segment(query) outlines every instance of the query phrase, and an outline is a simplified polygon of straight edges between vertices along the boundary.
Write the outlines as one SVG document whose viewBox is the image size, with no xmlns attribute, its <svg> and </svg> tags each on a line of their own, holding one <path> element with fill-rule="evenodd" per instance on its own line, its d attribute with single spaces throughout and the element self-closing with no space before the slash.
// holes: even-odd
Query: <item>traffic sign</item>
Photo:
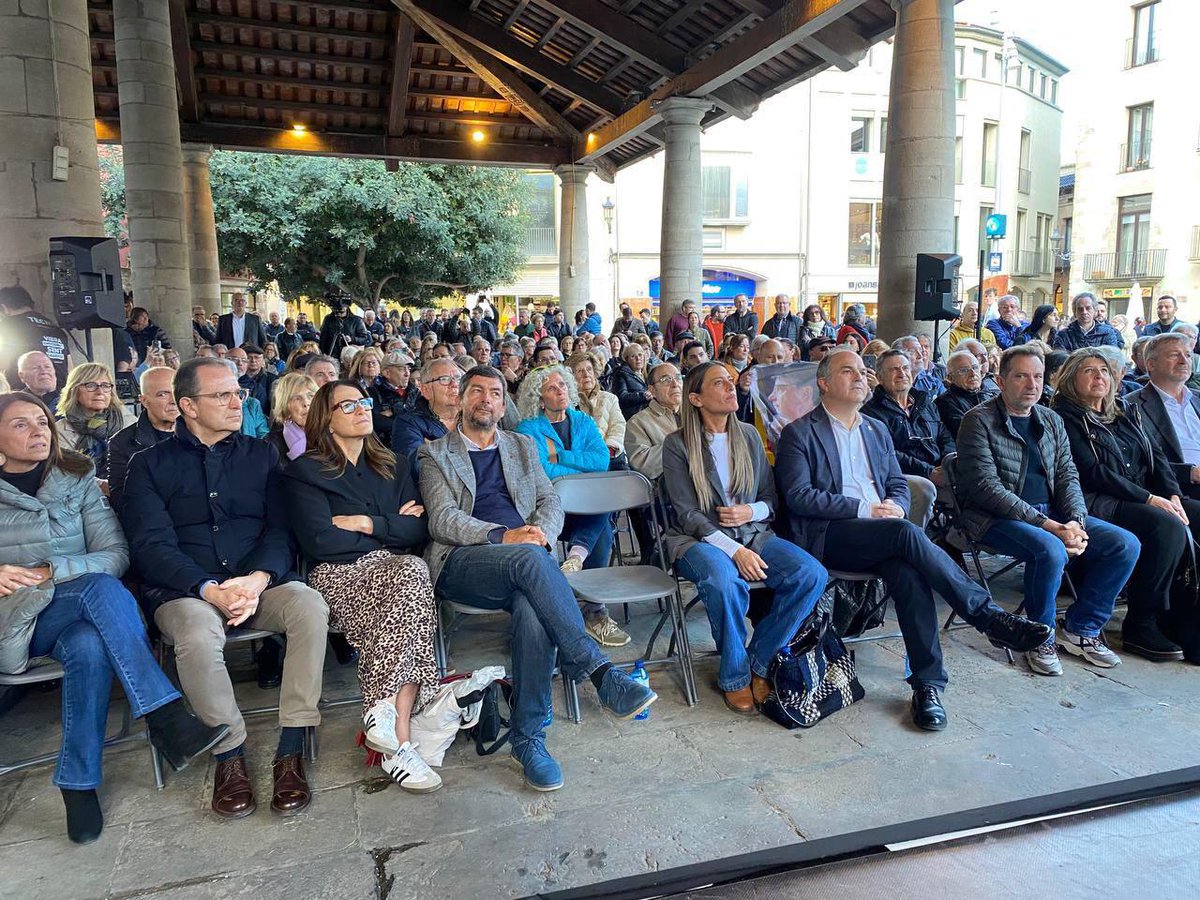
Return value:
<svg viewBox="0 0 1200 900">
<path fill-rule="evenodd" d="M 996 239 L 1005 237 L 1006 233 L 1006 223 L 1007 217 L 1003 214 L 993 214 L 988 216 L 985 222 L 985 236 L 990 239 Z"/>
<path fill-rule="evenodd" d="M 998 273 L 1002 271 L 1002 252 L 994 251 L 988 253 L 987 266 L 987 270 L 992 273 Z"/>
</svg>

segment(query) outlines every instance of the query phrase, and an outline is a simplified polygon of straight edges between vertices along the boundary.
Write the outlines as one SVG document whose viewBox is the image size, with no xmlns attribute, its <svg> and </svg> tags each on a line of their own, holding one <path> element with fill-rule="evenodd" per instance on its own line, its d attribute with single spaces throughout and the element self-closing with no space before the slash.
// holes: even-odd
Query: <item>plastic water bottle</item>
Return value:
<svg viewBox="0 0 1200 900">
<path fill-rule="evenodd" d="M 904 675 L 906 679 L 912 675 L 908 656 L 906 653 L 903 658 L 904 664 Z"/>
<path fill-rule="evenodd" d="M 649 687 L 650 681 L 648 673 L 644 666 L 644 661 L 638 659 L 631 674 L 631 678 L 635 681 Z M 647 720 L 651 714 L 648 707 L 635 716 L 635 720 Z"/>
</svg>

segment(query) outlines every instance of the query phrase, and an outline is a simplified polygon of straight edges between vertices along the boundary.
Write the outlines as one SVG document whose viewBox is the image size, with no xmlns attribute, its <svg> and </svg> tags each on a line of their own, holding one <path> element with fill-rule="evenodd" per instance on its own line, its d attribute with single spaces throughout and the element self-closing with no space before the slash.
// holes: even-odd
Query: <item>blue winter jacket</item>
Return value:
<svg viewBox="0 0 1200 900">
<path fill-rule="evenodd" d="M 558 477 L 582 473 L 608 471 L 610 454 L 597 425 L 591 417 L 580 411 L 568 408 L 572 449 L 566 450 L 559 435 L 547 418 L 543 415 L 521 421 L 515 430 L 532 438 L 538 451 L 540 460 L 547 475 L 552 480 Z M 552 464 L 549 460 L 548 438 L 556 447 L 557 461 Z"/>
</svg>

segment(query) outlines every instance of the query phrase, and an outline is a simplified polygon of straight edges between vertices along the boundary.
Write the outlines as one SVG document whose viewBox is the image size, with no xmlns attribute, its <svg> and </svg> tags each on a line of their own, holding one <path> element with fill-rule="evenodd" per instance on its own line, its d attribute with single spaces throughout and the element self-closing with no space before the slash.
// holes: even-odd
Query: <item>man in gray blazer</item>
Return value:
<svg viewBox="0 0 1200 900">
<path fill-rule="evenodd" d="M 1168 332 L 1151 337 L 1143 352 L 1143 360 L 1149 374 L 1149 385 L 1127 396 L 1128 402 L 1138 404 L 1150 434 L 1163 449 L 1181 487 L 1193 499 L 1200 499 L 1200 398 L 1186 386 L 1192 375 L 1192 353 L 1190 336 L 1176 332 Z"/>
<path fill-rule="evenodd" d="M 506 406 L 507 387 L 503 374 L 489 366 L 475 366 L 461 378 L 459 427 L 419 448 L 421 492 L 429 515 L 430 542 L 425 557 L 437 595 L 468 605 L 510 612 L 513 687 L 512 756 L 523 766 L 526 784 L 538 791 L 553 791 L 563 786 L 562 769 L 546 750 L 543 724 L 551 707 L 551 680 L 557 654 L 566 676 L 579 681 L 586 677 L 596 686 L 601 705 L 620 718 L 631 718 L 648 707 L 658 695 L 613 666 L 587 634 L 575 595 L 548 548 L 555 543 L 564 521 L 560 500 L 542 467 L 532 439 L 496 428 Z"/>
</svg>

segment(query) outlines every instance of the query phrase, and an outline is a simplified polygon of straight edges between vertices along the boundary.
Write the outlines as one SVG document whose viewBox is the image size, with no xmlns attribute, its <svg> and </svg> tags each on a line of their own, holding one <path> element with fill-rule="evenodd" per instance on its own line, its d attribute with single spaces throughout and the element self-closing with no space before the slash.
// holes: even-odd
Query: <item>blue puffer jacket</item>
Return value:
<svg viewBox="0 0 1200 900">
<path fill-rule="evenodd" d="M 411 410 L 397 411 L 391 433 L 391 448 L 396 455 L 406 457 L 415 480 L 419 476 L 419 467 L 418 452 L 425 442 L 439 439 L 447 434 L 447 430 L 439 418 L 433 413 L 424 397 L 419 397 Z"/>
<path fill-rule="evenodd" d="M 142 603 L 151 618 L 158 605 L 183 596 L 195 596 L 200 585 L 211 579 L 222 581 L 258 570 L 269 574 L 271 586 L 295 579 L 287 515 L 282 490 L 277 451 L 271 443 L 235 433 L 208 448 L 187 430 L 182 417 L 177 421 L 174 436 L 134 455 L 130 461 L 121 516 L 143 586 Z"/>
<path fill-rule="evenodd" d="M 543 415 L 521 421 L 516 428 L 517 432 L 532 437 L 544 470 L 551 480 L 559 477 L 589 472 L 608 471 L 610 457 L 609 452 L 597 425 L 591 417 L 578 410 L 568 409 L 572 449 L 566 450 L 557 432 L 547 418 Z M 553 442 L 556 448 L 557 462 L 550 462 L 547 439 Z"/>
<path fill-rule="evenodd" d="M 1091 348 L 1099 346 L 1106 346 L 1123 347 L 1124 342 L 1119 333 L 1105 322 L 1097 322 L 1090 332 L 1085 333 L 1077 321 L 1073 322 L 1054 336 L 1052 344 L 1053 349 L 1059 349 L 1071 352 L 1083 348 Z"/>
</svg>

